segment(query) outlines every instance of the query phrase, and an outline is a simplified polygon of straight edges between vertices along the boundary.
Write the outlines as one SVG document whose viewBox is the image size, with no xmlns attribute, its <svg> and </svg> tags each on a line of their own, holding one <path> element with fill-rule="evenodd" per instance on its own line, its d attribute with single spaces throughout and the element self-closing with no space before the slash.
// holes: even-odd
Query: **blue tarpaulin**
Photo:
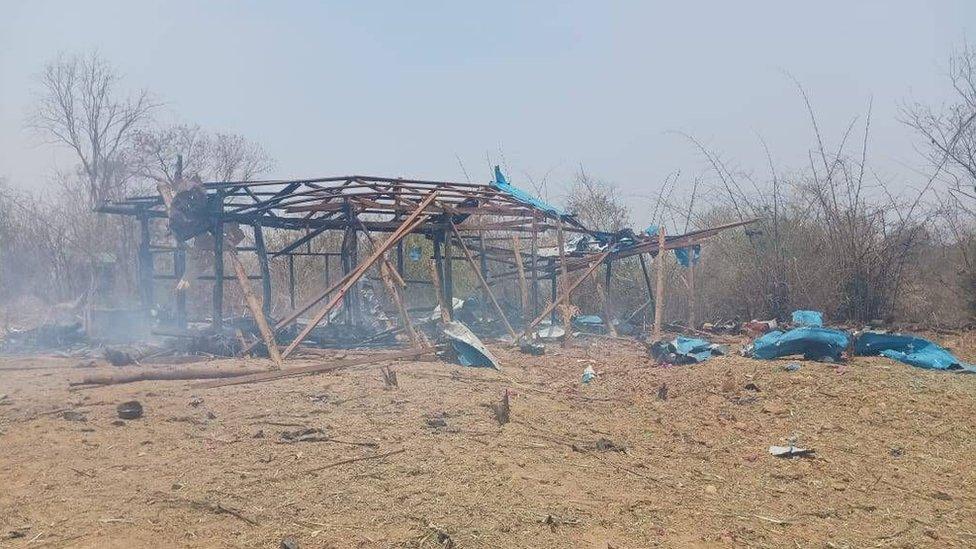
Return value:
<svg viewBox="0 0 976 549">
<path fill-rule="evenodd" d="M 690 247 L 674 249 L 675 256 L 679 264 L 683 267 L 689 267 L 692 263 L 697 264 L 700 258 L 701 252 L 701 247 L 698 243 Z"/>
<path fill-rule="evenodd" d="M 702 362 L 712 357 L 713 351 L 713 346 L 709 341 L 696 338 L 688 338 L 683 336 L 679 336 L 672 341 L 672 345 L 675 349 L 675 353 L 684 356 L 694 358 L 696 362 Z"/>
<path fill-rule="evenodd" d="M 495 180 L 492 182 L 492 186 L 521 202 L 528 204 L 546 212 L 555 215 L 562 216 L 566 215 L 563 211 L 524 191 L 508 183 L 501 171 L 499 166 L 495 166 L 494 169 Z"/>
<path fill-rule="evenodd" d="M 668 362 L 676 364 L 688 364 L 702 362 L 714 356 L 722 355 L 727 353 L 727 347 L 713 344 L 706 340 L 702 339 L 679 336 L 669 342 L 661 341 L 652 345 L 651 353 L 659 362 Z"/>
<path fill-rule="evenodd" d="M 823 326 L 823 317 L 821 312 L 809 310 L 797 310 L 792 313 L 792 324 L 799 327 L 804 326 L 820 327 Z"/>
<path fill-rule="evenodd" d="M 879 355 L 920 368 L 943 370 L 964 370 L 976 373 L 976 367 L 961 361 L 946 349 L 933 342 L 920 337 L 908 335 L 873 332 L 865 332 L 860 334 L 855 343 L 855 354 L 865 356 L 872 356 Z"/>
<path fill-rule="evenodd" d="M 673 250 L 677 261 L 683 267 L 689 267 L 692 263 L 697 264 L 701 255 L 701 246 L 698 244 L 683 248 L 677 248 Z M 652 237 L 657 235 L 659 229 L 657 225 L 649 225 L 644 231 L 645 234 Z"/>
<path fill-rule="evenodd" d="M 771 359 L 794 355 L 803 355 L 805 359 L 812 360 L 830 359 L 835 361 L 839 360 L 843 351 L 849 346 L 850 338 L 846 332 L 820 327 L 799 327 L 786 332 L 776 331 L 768 332 L 755 340 L 751 347 L 750 355 L 756 358 L 765 359 Z"/>
</svg>

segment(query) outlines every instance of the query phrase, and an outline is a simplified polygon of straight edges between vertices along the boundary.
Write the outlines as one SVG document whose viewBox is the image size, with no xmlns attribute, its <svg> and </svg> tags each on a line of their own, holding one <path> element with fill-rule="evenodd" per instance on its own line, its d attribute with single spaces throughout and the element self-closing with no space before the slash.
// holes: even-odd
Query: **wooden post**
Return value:
<svg viewBox="0 0 976 549">
<path fill-rule="evenodd" d="M 444 299 L 444 298 L 441 286 L 439 268 L 435 259 L 431 259 L 430 263 L 431 277 L 432 283 L 438 303 L 438 307 L 440 311 L 441 320 L 444 324 L 450 322 L 450 316 L 448 312 L 448 307 Z"/>
<path fill-rule="evenodd" d="M 513 234 L 512 239 L 513 249 L 518 279 L 521 301 L 522 324 L 524 325 L 529 319 L 529 294 L 520 247 L 520 242 L 517 234 Z"/>
<path fill-rule="evenodd" d="M 576 281 L 571 284 L 546 307 L 538 316 L 523 329 L 522 336 L 523 338 L 542 321 L 544 317 L 557 307 L 561 302 L 568 299 L 572 292 L 578 287 L 581 282 L 591 275 L 591 274 L 610 254 L 613 249 L 609 249 L 595 258 L 582 275 Z"/>
<path fill-rule="evenodd" d="M 452 262 L 453 250 L 451 239 L 447 237 L 448 233 L 445 228 L 442 238 L 444 258 L 443 265 L 443 282 L 445 299 L 449 305 L 449 314 L 452 320 L 454 319 L 453 306 L 453 300 L 454 296 L 453 287 L 453 266 Z"/>
<path fill-rule="evenodd" d="M 532 225 L 531 250 L 530 266 L 532 283 L 532 317 L 537 316 L 539 311 L 538 278 L 537 264 L 538 252 L 538 232 L 536 219 L 533 216 Z"/>
<path fill-rule="evenodd" d="M 665 285 L 665 259 L 666 255 L 665 246 L 665 232 L 663 226 L 658 228 L 658 254 L 656 258 L 657 282 L 655 297 L 655 308 L 653 338 L 655 342 L 660 340 L 663 327 L 664 299 Z"/>
<path fill-rule="evenodd" d="M 568 283 L 567 275 L 568 275 L 566 262 L 564 237 L 561 218 L 556 222 L 560 269 L 559 286 L 565 288 Z M 567 346 L 571 343 L 572 337 L 571 312 L 571 300 L 567 299 L 562 312 L 565 335 L 562 341 L 562 346 Z"/>
<path fill-rule="evenodd" d="M 433 236 L 433 262 L 434 272 L 436 279 L 432 276 L 432 282 L 434 282 L 434 287 L 438 304 L 443 304 L 445 301 L 442 282 L 444 274 L 443 263 L 443 258 L 441 242 L 441 234 L 438 230 Z M 442 307 L 442 314 L 451 314 Z"/>
<path fill-rule="evenodd" d="M 479 257 L 480 265 L 480 272 L 487 285 L 487 281 L 490 276 L 490 274 L 487 263 L 487 255 L 485 251 L 484 229 L 479 232 L 479 239 L 480 253 Z M 487 302 L 490 297 L 494 300 L 493 296 L 488 296 L 491 292 L 487 290 L 482 292 L 482 307 L 481 305 L 482 320 L 487 317 Z M 452 228 L 454 228 L 456 234 L 459 242 L 461 242 L 461 238 L 456 229 L 452 219 Z"/>
<path fill-rule="evenodd" d="M 452 220 L 450 220 L 451 227 L 461 249 L 465 257 L 474 271 L 478 280 L 481 285 L 484 292 L 488 296 L 500 319 L 515 342 L 519 338 L 513 328 L 505 316 L 503 311 L 496 299 L 478 265 L 475 261 L 466 245 L 463 241 L 460 234 Z"/>
<path fill-rule="evenodd" d="M 692 253 L 689 253 L 690 262 L 688 268 L 687 277 L 689 293 L 688 328 L 692 330 L 696 330 L 696 304 L 695 271 L 695 259 Z"/>
<path fill-rule="evenodd" d="M 649 298 L 653 301 L 654 293 L 654 288 L 650 276 L 648 267 L 644 257 L 644 253 L 639 253 L 641 254 L 637 254 L 646 288 L 647 289 Z"/>
<path fill-rule="evenodd" d="M 405 267 L 404 262 L 404 241 L 397 242 L 396 253 L 396 262 L 397 272 L 402 278 L 405 273 L 404 272 Z"/>
<path fill-rule="evenodd" d="M 223 294 L 224 272 L 224 262 L 223 258 L 224 244 L 223 224 L 222 219 L 224 197 L 222 192 L 218 191 L 215 203 L 215 214 L 212 231 L 214 238 L 214 281 L 212 297 L 212 327 L 215 331 L 220 329 L 223 324 Z"/>
<path fill-rule="evenodd" d="M 263 227 L 259 224 L 255 223 L 253 226 L 255 245 L 255 249 L 262 279 L 262 296 L 263 312 L 265 317 L 269 317 L 271 313 L 272 290 L 271 281 L 270 269 L 267 252 L 263 235 Z"/>
<path fill-rule="evenodd" d="M 591 279 L 594 285 L 599 298 L 603 304 L 604 318 L 604 322 L 608 332 L 608 333 L 617 338 L 618 334 L 612 320 L 613 317 L 608 295 L 609 292 L 605 292 L 599 281 L 595 270 L 591 274 Z"/>
<path fill-rule="evenodd" d="M 246 303 L 257 324 L 268 351 L 270 357 L 274 364 L 276 369 L 280 369 L 282 365 L 282 357 L 279 351 L 272 331 L 268 323 L 262 307 L 261 301 L 255 296 L 251 288 L 249 279 L 244 267 L 233 246 L 227 252 L 231 259 L 238 282 L 244 294 Z"/>
<path fill-rule="evenodd" d="M 294 256 L 289 252 L 288 257 L 289 285 L 289 301 L 291 310 L 295 308 L 296 295 L 295 294 L 295 275 Z"/>
<path fill-rule="evenodd" d="M 153 277 L 154 273 L 153 258 L 151 248 L 151 243 L 150 220 L 147 212 L 143 211 L 139 216 L 141 235 L 138 254 L 139 260 L 139 286 L 141 302 L 143 308 L 147 316 L 149 315 L 154 303 Z"/>
<path fill-rule="evenodd" d="M 389 296 L 394 303 L 402 326 L 413 344 L 418 347 L 424 347 L 429 346 L 429 342 L 420 334 L 417 332 L 412 323 L 402 297 L 397 286 L 394 282 L 390 273 L 394 268 L 385 260 L 380 266 L 380 275 Z"/>
<path fill-rule="evenodd" d="M 181 280 L 185 274 L 186 270 L 186 243 L 178 239 L 177 240 L 174 253 L 174 275 L 176 280 Z M 177 290 L 175 293 L 175 318 L 176 326 L 180 329 L 186 329 L 187 325 L 186 304 L 186 291 Z"/>
</svg>

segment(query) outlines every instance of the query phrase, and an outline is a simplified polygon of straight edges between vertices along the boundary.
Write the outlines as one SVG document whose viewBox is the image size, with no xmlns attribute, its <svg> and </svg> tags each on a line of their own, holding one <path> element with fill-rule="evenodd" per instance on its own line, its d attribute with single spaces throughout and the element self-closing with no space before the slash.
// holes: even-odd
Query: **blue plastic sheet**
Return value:
<svg viewBox="0 0 976 549">
<path fill-rule="evenodd" d="M 698 244 L 683 248 L 677 248 L 673 250 L 678 263 L 683 267 L 689 267 L 692 263 L 697 264 L 701 255 L 701 246 Z M 644 231 L 645 234 L 652 237 L 658 234 L 659 227 L 656 225 L 649 225 Z"/>
<path fill-rule="evenodd" d="M 803 355 L 806 360 L 821 360 L 825 359 L 835 361 L 839 360 L 843 351 L 848 347 L 850 340 L 849 336 L 846 332 L 820 327 L 799 327 L 786 332 L 774 331 L 765 334 L 755 340 L 752 345 L 751 356 L 761 359 L 772 359 L 794 355 Z"/>
<path fill-rule="evenodd" d="M 494 187 L 519 201 L 533 206 L 548 213 L 561 216 L 566 215 L 563 211 L 528 193 L 508 183 L 501 171 L 499 166 L 495 166 L 494 169 L 495 180 L 491 183 Z"/>
<path fill-rule="evenodd" d="M 819 327 L 823 326 L 823 317 L 821 312 L 809 310 L 797 310 L 792 313 L 792 324 L 799 327 L 804 326 Z"/>
<path fill-rule="evenodd" d="M 858 337 L 855 343 L 855 354 L 865 356 L 881 355 L 894 360 L 920 368 L 942 370 L 965 370 L 971 372 L 976 372 L 976 367 L 961 361 L 946 349 L 933 342 L 917 336 L 872 332 L 865 332 Z"/>
<path fill-rule="evenodd" d="M 702 362 L 712 357 L 713 353 L 713 348 L 711 343 L 706 340 L 695 338 L 688 338 L 683 336 L 679 336 L 672 341 L 672 345 L 675 349 L 675 353 L 682 356 L 693 358 L 695 362 Z"/>
<path fill-rule="evenodd" d="M 701 252 L 701 246 L 697 244 L 689 247 L 674 249 L 675 256 L 679 264 L 683 267 L 689 267 L 692 263 L 697 264 L 700 258 Z"/>
</svg>

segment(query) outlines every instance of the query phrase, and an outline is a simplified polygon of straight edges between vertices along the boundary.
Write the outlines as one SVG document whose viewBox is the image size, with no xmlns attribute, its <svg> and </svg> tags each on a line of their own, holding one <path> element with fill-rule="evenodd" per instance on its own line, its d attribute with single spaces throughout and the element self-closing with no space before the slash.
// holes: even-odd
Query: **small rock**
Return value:
<svg viewBox="0 0 976 549">
<path fill-rule="evenodd" d="M 934 540 L 938 540 L 939 539 L 939 535 L 938 534 L 935 530 L 929 529 L 925 529 L 923 533 L 928 537 Z"/>
<path fill-rule="evenodd" d="M 283 538 L 279 546 L 279 549 L 299 549 L 299 545 L 298 540 L 291 536 Z"/>
<path fill-rule="evenodd" d="M 789 372 L 794 372 L 799 371 L 802 367 L 800 363 L 796 362 L 792 362 L 787 364 L 782 368 L 786 371 Z"/>
<path fill-rule="evenodd" d="M 717 488 L 713 485 L 706 485 L 704 489 L 705 493 L 712 495 L 716 494 L 717 492 Z"/>
<path fill-rule="evenodd" d="M 111 425 L 116 426 L 125 426 L 126 424 L 124 420 L 118 419 L 120 420 L 113 420 L 111 423 Z"/>
<path fill-rule="evenodd" d="M 666 383 L 662 383 L 662 384 L 658 389 L 657 394 L 657 398 L 662 401 L 666 401 L 668 398 L 668 387 Z"/>
<path fill-rule="evenodd" d="M 952 501 L 952 496 L 947 493 L 943 491 L 937 491 L 930 494 L 933 499 L 944 501 Z"/>
<path fill-rule="evenodd" d="M 623 445 L 618 445 L 611 440 L 607 438 L 599 438 L 596 443 L 596 449 L 600 451 L 612 451 L 623 452 L 627 450 Z"/>
<path fill-rule="evenodd" d="M 192 407 L 197 407 L 201 405 L 204 401 L 201 397 L 193 396 L 190 400 L 188 404 Z"/>
<path fill-rule="evenodd" d="M 75 411 L 71 410 L 66 410 L 61 413 L 61 417 L 66 420 L 69 421 L 83 422 L 87 421 L 86 415 L 80 412 Z"/>
<path fill-rule="evenodd" d="M 137 419 L 143 417 L 143 407 L 139 401 L 127 401 L 117 406 L 117 413 L 119 418 L 129 420 Z"/>
<path fill-rule="evenodd" d="M 747 391 L 748 390 L 755 392 L 760 392 L 760 390 L 758 386 L 754 383 L 750 382 L 751 383 L 747 383 L 744 387 Z"/>
<path fill-rule="evenodd" d="M 426 420 L 426 426 L 433 428 L 442 428 L 447 427 L 447 421 L 442 417 L 427 417 Z"/>
<path fill-rule="evenodd" d="M 252 438 L 264 438 L 265 435 L 263 429 L 259 429 L 253 436 L 252 434 Z"/>
</svg>

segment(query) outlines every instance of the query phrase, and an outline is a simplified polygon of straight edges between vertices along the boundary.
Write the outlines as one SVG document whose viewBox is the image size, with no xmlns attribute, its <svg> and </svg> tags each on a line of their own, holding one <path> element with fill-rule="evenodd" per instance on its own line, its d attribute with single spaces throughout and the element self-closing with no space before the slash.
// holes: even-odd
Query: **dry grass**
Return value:
<svg viewBox="0 0 976 549">
<path fill-rule="evenodd" d="M 3 359 L 0 368 L 36 367 L 41 369 L 0 371 L 0 384 L 9 404 L 0 406 L 0 536 L 22 531 L 23 537 L 0 541 L 3 547 L 71 546 L 76 547 L 184 546 L 276 547 L 284 536 L 293 536 L 305 547 L 445 547 L 451 539 L 456 547 L 817 547 L 914 546 L 969 547 L 976 543 L 976 477 L 971 464 L 975 451 L 976 377 L 927 372 L 881 359 L 858 359 L 840 368 L 808 362 L 795 374 L 782 370 L 783 363 L 725 357 L 692 367 L 655 368 L 627 343 L 583 340 L 570 350 L 551 345 L 545 357 L 529 357 L 493 346 L 506 367 L 502 373 L 429 362 L 398 363 L 399 389 L 385 389 L 379 368 L 366 368 L 316 377 L 197 391 L 184 382 L 150 382 L 69 392 L 66 382 L 82 374 L 63 358 Z M 791 439 L 817 451 L 812 459 L 783 460 L 768 455 L 767 447 Z M 280 433 L 305 427 L 321 428 L 338 442 L 281 443 Z M 115 404 L 139 399 L 146 408 L 146 417 L 116 427 Z M 489 407 L 510 388 L 512 423 L 499 427 Z M 86 422 L 67 421 L 52 411 L 66 407 L 85 413 Z M 579 375 L 590 360 L 601 377 L 583 387 Z M 627 450 L 596 449 L 601 438 Z M 660 385 L 667 384 L 668 400 L 658 399 Z M 429 426 L 440 417 L 447 427 Z"/>
</svg>

